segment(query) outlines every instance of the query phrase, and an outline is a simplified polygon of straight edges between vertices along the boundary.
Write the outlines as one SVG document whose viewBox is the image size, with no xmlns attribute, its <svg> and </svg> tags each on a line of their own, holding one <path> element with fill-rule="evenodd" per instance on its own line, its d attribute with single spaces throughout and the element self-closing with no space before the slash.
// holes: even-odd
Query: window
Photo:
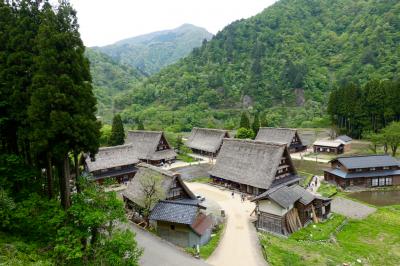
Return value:
<svg viewBox="0 0 400 266">
<path fill-rule="evenodd" d="M 391 168 L 389 166 L 385 166 L 384 165 L 383 170 L 389 170 Z"/>
<path fill-rule="evenodd" d="M 361 168 L 357 168 L 356 171 L 357 172 L 361 172 L 363 170 Z"/>
<path fill-rule="evenodd" d="M 385 178 L 379 178 L 379 186 L 385 186 Z"/>
<path fill-rule="evenodd" d="M 170 225 L 170 229 L 173 230 L 175 230 L 175 225 Z"/>
<path fill-rule="evenodd" d="M 373 187 L 378 186 L 378 178 L 373 178 L 372 181 L 371 186 Z"/>
<path fill-rule="evenodd" d="M 369 171 L 375 171 L 376 170 L 375 167 L 373 167 L 369 169 L 371 170 Z"/>
<path fill-rule="evenodd" d="M 392 184 L 392 177 L 386 177 L 386 186 L 391 186 Z"/>
</svg>

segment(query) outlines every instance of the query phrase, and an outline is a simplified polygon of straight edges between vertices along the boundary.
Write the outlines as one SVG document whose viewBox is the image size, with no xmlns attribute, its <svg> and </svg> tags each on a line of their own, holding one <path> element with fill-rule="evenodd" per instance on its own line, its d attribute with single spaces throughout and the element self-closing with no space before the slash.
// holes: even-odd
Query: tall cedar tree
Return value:
<svg viewBox="0 0 400 266">
<path fill-rule="evenodd" d="M 69 153 L 90 152 L 94 155 L 98 149 L 98 145 L 100 124 L 96 121 L 95 113 L 96 109 L 96 100 L 92 91 L 91 80 L 88 61 L 84 58 L 84 46 L 80 38 L 76 16 L 75 12 L 67 2 L 62 2 L 55 12 L 47 1 L 43 7 L 42 20 L 36 40 L 38 55 L 35 59 L 37 68 L 33 78 L 31 104 L 28 109 L 31 129 L 30 135 L 35 151 L 47 154 L 47 165 L 57 165 L 60 173 L 59 181 L 62 205 L 68 209 L 70 205 L 70 182 Z M 49 168 L 48 179 L 51 179 L 51 169 Z"/>
<path fill-rule="evenodd" d="M 250 123 L 249 118 L 246 112 L 242 112 L 240 122 L 239 128 L 243 128 L 250 129 Z"/>
<path fill-rule="evenodd" d="M 125 137 L 125 133 L 124 128 L 121 117 L 118 113 L 117 115 L 114 116 L 112 126 L 112 130 L 109 143 L 110 146 L 120 145 L 124 144 Z"/>
<path fill-rule="evenodd" d="M 138 123 L 137 129 L 140 130 L 145 130 L 143 120 L 139 120 Z"/>
<path fill-rule="evenodd" d="M 253 121 L 252 128 L 253 131 L 255 136 L 256 136 L 259 130 L 260 126 L 260 124 L 259 113 L 256 113 Z"/>
</svg>

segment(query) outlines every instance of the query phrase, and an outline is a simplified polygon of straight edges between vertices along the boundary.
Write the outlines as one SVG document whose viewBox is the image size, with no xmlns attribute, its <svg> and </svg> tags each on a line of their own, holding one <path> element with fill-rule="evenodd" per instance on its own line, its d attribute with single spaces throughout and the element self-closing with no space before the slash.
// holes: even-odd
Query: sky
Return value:
<svg viewBox="0 0 400 266">
<path fill-rule="evenodd" d="M 250 17 L 260 12 L 277 0 L 70 0 L 77 13 L 81 36 L 86 46 L 101 46 L 113 43 L 122 39 L 128 38 L 156 31 L 175 28 L 185 23 L 189 23 L 198 26 L 206 28 L 211 33 L 215 34 L 220 30 L 230 23 L 238 19 Z"/>
</svg>

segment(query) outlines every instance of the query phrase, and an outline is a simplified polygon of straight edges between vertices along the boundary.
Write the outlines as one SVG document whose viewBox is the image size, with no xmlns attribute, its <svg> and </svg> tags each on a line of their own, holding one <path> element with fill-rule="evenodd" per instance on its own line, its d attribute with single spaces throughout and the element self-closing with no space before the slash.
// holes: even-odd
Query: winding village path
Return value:
<svg viewBox="0 0 400 266">
<path fill-rule="evenodd" d="M 189 188 L 196 194 L 202 195 L 209 199 L 217 202 L 225 212 L 227 217 L 227 222 L 225 231 L 218 247 L 206 262 L 215 266 L 244 266 L 257 266 L 266 265 L 264 258 L 263 258 L 256 231 L 252 222 L 256 219 L 254 215 L 250 217 L 250 213 L 255 209 L 255 204 L 248 201 L 241 202 L 240 195 L 236 194 L 233 199 L 231 196 L 231 191 L 220 189 L 207 184 L 193 183 L 186 183 Z"/>
</svg>

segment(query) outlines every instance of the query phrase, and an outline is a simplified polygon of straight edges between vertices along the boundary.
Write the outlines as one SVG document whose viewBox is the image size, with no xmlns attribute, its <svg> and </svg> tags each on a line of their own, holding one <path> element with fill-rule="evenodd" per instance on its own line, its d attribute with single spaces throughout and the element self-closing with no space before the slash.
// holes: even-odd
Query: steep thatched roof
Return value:
<svg viewBox="0 0 400 266">
<path fill-rule="evenodd" d="M 127 137 L 125 143 L 132 146 L 138 158 L 144 160 L 159 160 L 163 159 L 167 160 L 174 159 L 176 155 L 175 151 L 171 148 L 166 139 L 162 131 L 145 131 L 133 130 L 128 132 Z M 164 141 L 168 149 L 157 151 L 157 147 L 160 141 Z"/>
<path fill-rule="evenodd" d="M 285 144 L 255 141 L 251 140 L 228 139 L 224 139 L 222 147 L 216 161 L 215 165 L 209 174 L 213 176 L 239 183 L 249 185 L 260 188 L 267 189 L 270 187 L 275 178 L 279 164 L 283 155 L 287 154 L 289 161 L 290 157 Z"/>
<path fill-rule="evenodd" d="M 131 201 L 140 206 L 143 207 L 142 199 L 144 198 L 144 195 L 141 182 L 140 182 L 144 177 L 149 176 L 161 176 L 162 179 L 161 184 L 161 188 L 163 192 L 163 196 L 160 200 L 164 200 L 167 198 L 168 194 L 174 183 L 174 181 L 178 182 L 190 199 L 194 200 L 196 197 L 183 182 L 179 174 L 166 170 L 160 168 L 155 166 L 144 163 L 140 163 L 138 166 L 138 171 L 135 176 L 128 184 L 127 189 L 123 192 L 123 196 L 124 196 Z"/>
<path fill-rule="evenodd" d="M 221 146 L 223 138 L 229 137 L 228 131 L 224 130 L 217 129 L 201 128 L 194 127 L 191 132 L 186 144 L 189 148 L 200 150 L 213 153 L 217 152 Z"/>
<path fill-rule="evenodd" d="M 259 130 L 255 140 L 260 141 L 272 142 L 283 143 L 287 144 L 289 146 L 297 131 L 296 129 L 284 128 L 279 128 L 263 127 L 259 129 Z"/>
<path fill-rule="evenodd" d="M 92 161 L 88 155 L 86 159 L 86 164 L 88 168 L 89 172 L 97 171 L 98 170 L 116 167 L 121 166 L 134 164 L 140 161 L 139 160 L 132 146 L 130 145 L 121 145 L 117 146 L 100 148 L 96 156 L 96 160 Z"/>
</svg>

